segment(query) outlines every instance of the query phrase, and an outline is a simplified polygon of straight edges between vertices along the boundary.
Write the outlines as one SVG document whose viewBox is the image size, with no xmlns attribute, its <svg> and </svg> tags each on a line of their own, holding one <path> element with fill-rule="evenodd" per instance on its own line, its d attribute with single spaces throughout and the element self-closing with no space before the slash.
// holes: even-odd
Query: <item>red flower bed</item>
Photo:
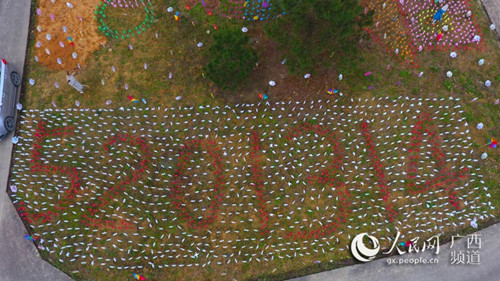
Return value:
<svg viewBox="0 0 500 281">
<path fill-rule="evenodd" d="M 118 134 L 108 139 L 108 141 L 103 145 L 104 151 L 108 152 L 111 146 L 112 146 L 119 142 L 124 143 L 128 143 L 132 146 L 139 147 L 142 152 L 141 159 L 143 160 L 139 163 L 139 167 L 132 171 L 130 176 L 125 177 L 125 179 L 119 183 L 105 191 L 103 195 L 99 196 L 97 201 L 89 204 L 91 205 L 87 210 L 90 214 L 85 214 L 81 216 L 84 218 L 81 222 L 88 226 L 109 227 L 117 229 L 134 229 L 131 223 L 121 219 L 119 223 L 115 220 L 103 220 L 94 218 L 101 208 L 105 207 L 112 202 L 114 198 L 119 196 L 125 190 L 125 186 L 142 179 L 145 171 L 149 169 L 148 164 L 150 163 L 151 153 L 145 141 L 138 137 L 134 137 L 127 134 L 123 135 Z"/>
<path fill-rule="evenodd" d="M 334 158 L 328 160 L 329 166 L 323 170 L 320 174 L 313 175 L 308 177 L 307 178 L 309 184 L 316 184 L 325 185 L 329 188 L 335 190 L 335 193 L 339 200 L 339 207 L 337 210 L 341 212 L 336 217 L 335 221 L 325 224 L 318 228 L 313 228 L 307 227 L 309 230 L 301 231 L 291 231 L 286 234 L 285 238 L 300 239 L 317 238 L 334 232 L 345 223 L 352 211 L 350 208 L 351 204 L 349 197 L 352 196 L 342 181 L 336 178 L 337 174 L 341 173 L 341 169 L 343 164 L 344 155 L 337 138 L 334 133 L 317 125 L 311 125 L 306 123 L 292 128 L 290 133 L 285 138 L 290 142 L 294 142 L 294 139 L 308 133 L 314 133 L 325 138 L 323 142 L 333 144 Z"/>
<path fill-rule="evenodd" d="M 268 221 L 269 217 L 265 207 L 266 202 L 264 194 L 264 188 L 262 168 L 259 158 L 260 158 L 261 154 L 260 138 L 257 132 L 253 132 L 251 138 L 251 148 L 250 157 L 252 160 L 252 166 L 251 170 L 253 179 L 252 187 L 253 186 L 257 195 L 258 204 L 259 208 L 259 213 L 261 218 L 260 225 L 261 235 L 269 234 L 268 225 Z"/>
<path fill-rule="evenodd" d="M 380 160 L 379 161 L 380 157 L 377 152 L 375 148 L 375 144 L 373 143 L 373 139 L 370 128 L 369 130 L 367 122 L 363 122 L 361 125 L 362 130 L 362 134 L 366 140 L 366 145 L 368 149 L 369 153 L 369 157 L 375 172 L 376 179 L 380 187 L 380 191 L 382 198 L 385 203 L 385 211 L 386 209 L 388 219 L 392 222 L 397 213 L 394 209 L 394 205 L 390 201 L 390 190 L 385 177 L 384 169 Z"/>
<path fill-rule="evenodd" d="M 459 201 L 455 191 L 453 189 L 453 184 L 458 181 L 459 178 L 467 178 L 467 168 L 463 168 L 459 173 L 452 173 L 446 165 L 445 153 L 440 149 L 441 144 L 436 127 L 429 114 L 425 113 L 424 114 L 418 115 L 416 124 L 412 127 L 412 140 L 410 144 L 409 155 L 409 166 L 407 174 L 409 181 L 406 187 L 408 192 L 412 194 L 419 194 L 431 190 L 435 190 L 441 187 L 443 187 L 449 198 L 449 202 L 459 210 Z M 424 134 L 427 134 L 431 148 L 432 158 L 436 163 L 436 169 L 439 171 L 437 176 L 425 183 L 425 185 L 417 185 L 415 181 L 419 165 L 419 159 L 420 148 L 422 145 Z"/>
<path fill-rule="evenodd" d="M 21 217 L 31 223 L 32 221 L 43 217 L 43 223 L 47 222 L 55 216 L 59 215 L 59 211 L 64 211 L 68 206 L 75 201 L 75 195 L 79 192 L 81 185 L 81 181 L 76 167 L 67 167 L 45 164 L 41 160 L 41 156 L 43 152 L 43 143 L 47 137 L 61 137 L 74 134 L 74 127 L 65 127 L 53 129 L 46 129 L 46 122 L 39 122 L 34 137 L 35 140 L 33 146 L 31 164 L 32 164 L 31 171 L 34 172 L 48 174 L 58 173 L 63 175 L 70 179 L 71 186 L 63 195 L 53 209 L 46 212 L 34 212 L 28 215 L 27 210 L 24 206 L 24 202 L 20 202 L 19 212 L 21 213 Z M 109 146 L 117 142 L 130 142 L 130 144 L 140 147 L 143 152 L 141 166 L 141 168 L 133 171 L 131 177 L 126 177 L 124 181 L 104 192 L 102 196 L 98 197 L 97 203 L 90 203 L 90 207 L 86 211 L 91 214 L 82 214 L 82 224 L 89 226 L 105 227 L 104 226 L 121 229 L 133 228 L 131 223 L 123 220 L 117 225 L 116 221 L 112 220 L 102 220 L 93 218 L 101 207 L 105 207 L 114 197 L 119 195 L 124 189 L 123 186 L 139 180 L 143 172 L 148 168 L 147 165 L 151 154 L 144 140 L 126 135 L 116 135 L 108 140 L 104 145 L 104 150 L 108 152 Z"/>
<path fill-rule="evenodd" d="M 50 174 L 57 173 L 66 176 L 71 181 L 71 187 L 67 189 L 59 201 L 52 209 L 45 212 L 41 211 L 33 211 L 33 213 L 29 214 L 24 206 L 24 202 L 20 202 L 21 207 L 18 208 L 21 218 L 25 219 L 30 223 L 34 220 L 42 218 L 44 223 L 48 221 L 55 216 L 59 215 L 59 212 L 65 210 L 69 204 L 74 199 L 74 195 L 77 194 L 80 187 L 80 178 L 75 167 L 66 167 L 54 165 L 43 164 L 41 160 L 43 145 L 43 143 L 47 137 L 60 137 L 68 135 L 73 135 L 74 127 L 66 127 L 51 129 L 46 128 L 46 122 L 40 121 L 34 134 L 34 143 L 32 147 L 31 160 L 31 171 L 34 172 L 46 174 Z"/>
<path fill-rule="evenodd" d="M 224 194 L 225 181 L 222 172 L 221 153 L 215 146 L 216 142 L 205 140 L 192 140 L 182 146 L 178 160 L 177 167 L 173 176 L 171 193 L 170 196 L 173 200 L 172 205 L 176 210 L 180 211 L 179 215 L 183 220 L 187 221 L 189 226 L 196 229 L 205 228 L 215 220 L 219 211 Z M 187 209 L 183 201 L 184 197 L 183 191 L 182 178 L 185 173 L 186 169 L 190 166 L 189 161 L 195 155 L 193 151 L 200 148 L 208 152 L 208 153 L 212 158 L 212 165 L 214 169 L 213 175 L 215 176 L 215 181 L 213 190 L 214 194 L 214 199 L 208 209 L 208 214 L 203 219 L 199 220 L 194 217 L 191 211 Z"/>
<path fill-rule="evenodd" d="M 204 228 L 216 221 L 223 198 L 226 184 L 223 173 L 221 154 L 213 140 L 192 140 L 182 146 L 172 180 L 172 187 L 169 195 L 172 199 L 171 206 L 178 211 L 179 215 L 191 228 L 198 229 Z M 432 190 L 444 189 L 452 206 L 459 209 L 460 202 L 454 187 L 459 179 L 468 177 L 466 168 L 454 173 L 446 165 L 445 155 L 441 148 L 440 138 L 432 119 L 429 114 L 421 114 L 412 128 L 412 136 L 409 153 L 407 193 L 415 195 Z M 332 145 L 333 155 L 328 161 L 327 167 L 317 174 L 306 177 L 308 184 L 328 187 L 338 199 L 338 214 L 336 221 L 324 224 L 319 228 L 286 232 L 286 238 L 301 239 L 324 236 L 338 229 L 346 220 L 350 213 L 350 192 L 338 175 L 342 173 L 344 157 L 342 147 L 334 133 L 320 126 L 306 123 L 292 128 L 284 139 L 293 145 L 296 139 L 311 134 L 318 135 L 322 143 Z M 81 179 L 76 167 L 61 166 L 44 164 L 41 159 L 43 152 L 43 144 L 47 138 L 74 135 L 74 127 L 69 126 L 53 129 L 47 128 L 45 122 L 39 122 L 34 135 L 31 163 L 31 171 L 48 175 L 60 174 L 69 180 L 70 186 L 56 203 L 46 211 L 33 211 L 29 214 L 24 202 L 20 201 L 18 208 L 20 215 L 30 223 L 42 218 L 44 223 L 58 215 L 76 200 L 75 196 L 81 190 Z M 127 186 L 141 180 L 149 168 L 151 153 L 144 139 L 124 134 L 111 137 L 102 145 L 105 152 L 118 143 L 122 143 L 139 148 L 141 152 L 141 160 L 127 177 L 117 184 L 104 191 L 95 201 L 88 203 L 86 210 L 82 215 L 82 223 L 88 226 L 107 227 L 122 229 L 133 228 L 131 223 L 126 221 L 104 220 L 98 217 L 101 210 L 110 204 L 125 191 Z M 207 214 L 197 219 L 185 202 L 185 175 L 192 162 L 196 150 L 207 152 L 211 158 L 214 180 L 212 191 L 214 196 L 207 209 Z M 267 196 L 262 163 L 262 145 L 258 132 L 252 132 L 251 137 L 250 152 L 252 183 L 257 199 L 258 210 L 260 217 L 260 232 L 263 236 L 270 233 L 269 224 L 269 211 L 266 207 Z M 390 199 L 390 190 L 386 176 L 370 130 L 364 121 L 361 125 L 362 135 L 366 141 L 369 159 L 374 170 L 380 193 L 388 219 L 392 222 L 397 214 Z M 417 183 L 418 169 L 421 165 L 419 156 L 424 138 L 428 138 L 431 148 L 432 158 L 438 171 L 438 175 L 424 183 Z"/>
</svg>

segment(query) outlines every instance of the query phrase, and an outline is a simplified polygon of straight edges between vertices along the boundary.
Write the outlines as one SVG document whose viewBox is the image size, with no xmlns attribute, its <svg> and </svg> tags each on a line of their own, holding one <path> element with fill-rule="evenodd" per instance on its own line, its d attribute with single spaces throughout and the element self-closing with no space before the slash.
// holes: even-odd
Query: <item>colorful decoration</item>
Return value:
<svg viewBox="0 0 500 281">
<path fill-rule="evenodd" d="M 13 158 L 13 171 L 9 184 L 17 186 L 17 192 L 9 192 L 22 219 L 43 242 L 43 250 L 47 257 L 70 265 L 82 263 L 111 270 L 127 270 L 131 273 L 183 267 L 196 269 L 214 264 L 265 262 L 272 266 L 282 264 L 282 259 L 309 256 L 311 262 L 332 254 L 345 253 L 348 238 L 361 232 L 369 232 L 379 237 L 393 237 L 395 229 L 405 235 L 405 246 L 409 248 L 412 237 L 465 229 L 475 216 L 479 222 L 490 216 L 491 203 L 474 154 L 462 108 L 449 98 L 424 99 L 404 97 L 394 100 L 384 98 L 359 100 L 356 105 L 343 105 L 332 99 L 310 102 L 285 102 L 217 107 L 208 105 L 182 108 L 148 108 L 90 109 L 78 108 L 23 111 L 20 120 L 19 140 Z"/>
<path fill-rule="evenodd" d="M 488 146 L 491 148 L 496 148 L 498 145 L 498 141 L 496 139 L 492 138 L 488 140 Z"/>
<path fill-rule="evenodd" d="M 190 0 L 193 6 L 200 4 L 206 11 L 209 16 L 218 15 L 224 18 L 233 19 L 244 19 L 252 21 L 262 21 L 276 18 L 286 14 L 286 12 L 281 10 L 279 6 L 280 0 L 269 0 L 265 1 L 261 0 L 247 0 L 249 1 L 235 0 L 222 1 L 220 0 Z"/>
<path fill-rule="evenodd" d="M 436 41 L 440 41 L 442 39 L 443 35 L 443 34 L 440 30 L 436 35 Z"/>
<path fill-rule="evenodd" d="M 133 276 L 136 280 L 139 280 L 142 281 L 147 279 L 142 275 L 134 273 Z"/>
<path fill-rule="evenodd" d="M 336 94 L 340 91 L 339 90 L 335 88 L 332 88 L 328 90 L 327 93 L 331 95 Z"/>
<path fill-rule="evenodd" d="M 145 5 L 144 1 L 136 0 L 135 1 L 129 0 L 104 0 L 105 3 L 114 7 L 115 8 L 139 8 L 142 6 L 140 5 L 145 6 Z M 150 0 L 147 1 L 150 2 Z"/>
<path fill-rule="evenodd" d="M 128 95 L 130 96 L 127 96 L 129 100 L 130 101 L 134 103 L 138 103 L 138 100 L 134 98 L 135 97 Z"/>
<path fill-rule="evenodd" d="M 434 14 L 433 19 L 433 23 L 434 25 L 436 21 L 441 21 L 442 18 L 444 13 L 446 12 L 449 6 L 448 5 L 444 5 L 442 8 L 438 9 L 438 11 Z"/>
<path fill-rule="evenodd" d="M 35 241 L 39 239 L 38 237 L 34 235 L 32 236 L 28 235 L 24 235 L 24 238 L 29 241 Z"/>
<path fill-rule="evenodd" d="M 373 19 L 374 25 L 368 31 L 376 41 L 382 44 L 402 62 L 413 67 L 418 67 L 416 53 L 428 50 L 442 50 L 446 51 L 471 48 L 482 49 L 484 44 L 472 44 L 475 37 L 481 38 L 480 33 L 474 18 L 465 16 L 470 9 L 469 0 L 460 0 L 448 2 L 444 5 L 433 1 L 423 0 L 407 1 L 365 0 L 364 4 L 367 9 L 376 11 Z"/>
<path fill-rule="evenodd" d="M 403 247 L 409 247 L 415 243 L 412 241 L 408 241 L 406 242 L 400 242 L 399 245 Z"/>
<path fill-rule="evenodd" d="M 97 10 L 95 12 L 95 18 L 99 24 L 99 30 L 107 36 L 117 39 L 123 39 L 140 34 L 150 27 L 154 20 L 153 4 L 149 0 L 146 5 L 145 0 L 139 0 L 143 7 L 145 12 L 145 17 L 143 21 L 138 25 L 133 27 L 122 29 L 116 29 L 109 26 L 106 21 L 106 10 L 109 5 L 116 8 L 118 6 L 118 2 L 112 1 L 106 1 L 109 3 L 101 3 L 97 6 Z M 126 6 L 119 6 L 122 7 L 131 7 L 126 4 Z M 108 4 L 113 3 L 115 4 Z M 139 7 L 139 5 L 136 6 Z"/>
</svg>

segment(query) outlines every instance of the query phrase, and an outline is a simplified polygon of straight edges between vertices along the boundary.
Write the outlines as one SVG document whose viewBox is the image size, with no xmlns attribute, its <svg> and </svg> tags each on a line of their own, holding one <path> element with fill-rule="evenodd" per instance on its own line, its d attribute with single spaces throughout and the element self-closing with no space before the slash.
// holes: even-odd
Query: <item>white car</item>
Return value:
<svg viewBox="0 0 500 281">
<path fill-rule="evenodd" d="M 10 67 L 6 60 L 2 58 L 0 61 L 0 94 L 1 92 L 0 101 L 0 141 L 9 133 L 15 129 L 15 119 L 17 98 L 19 86 L 21 85 L 21 78 L 19 74 Z"/>
</svg>

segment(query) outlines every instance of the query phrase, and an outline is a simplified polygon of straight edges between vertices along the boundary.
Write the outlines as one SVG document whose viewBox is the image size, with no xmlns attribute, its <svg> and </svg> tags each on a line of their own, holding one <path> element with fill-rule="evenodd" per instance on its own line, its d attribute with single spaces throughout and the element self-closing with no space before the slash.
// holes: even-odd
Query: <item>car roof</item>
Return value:
<svg viewBox="0 0 500 281">
<path fill-rule="evenodd" d="M 4 97 L 3 93 L 5 85 L 5 81 L 4 77 L 7 77 L 5 76 L 5 72 L 7 69 L 7 65 L 3 63 L 3 60 L 0 60 L 0 114 L 2 111 L 3 97 Z"/>
<path fill-rule="evenodd" d="M 0 60 L 0 113 L 2 112 L 2 108 L 3 100 L 4 95 L 3 94 L 5 85 L 5 81 L 4 77 L 6 77 L 4 73 L 6 71 L 7 65 L 2 62 L 4 61 Z"/>
</svg>

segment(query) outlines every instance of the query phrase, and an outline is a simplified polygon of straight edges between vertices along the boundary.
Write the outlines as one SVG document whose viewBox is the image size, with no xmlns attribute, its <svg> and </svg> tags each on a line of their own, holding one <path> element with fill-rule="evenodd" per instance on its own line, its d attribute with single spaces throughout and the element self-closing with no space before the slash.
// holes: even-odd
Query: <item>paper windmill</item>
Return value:
<svg viewBox="0 0 500 281">
<path fill-rule="evenodd" d="M 138 103 L 138 100 L 132 96 L 129 95 L 128 97 L 129 101 L 130 101 L 134 103 Z"/>
<path fill-rule="evenodd" d="M 329 95 L 335 94 L 339 92 L 339 90 L 335 88 L 332 88 L 327 91 Z"/>
<path fill-rule="evenodd" d="M 496 148 L 498 145 L 498 143 L 496 139 L 492 138 L 488 140 L 488 144 L 490 148 Z"/>
<path fill-rule="evenodd" d="M 136 280 L 146 280 L 146 278 L 142 275 L 141 275 L 134 273 L 133 275 Z"/>
</svg>

